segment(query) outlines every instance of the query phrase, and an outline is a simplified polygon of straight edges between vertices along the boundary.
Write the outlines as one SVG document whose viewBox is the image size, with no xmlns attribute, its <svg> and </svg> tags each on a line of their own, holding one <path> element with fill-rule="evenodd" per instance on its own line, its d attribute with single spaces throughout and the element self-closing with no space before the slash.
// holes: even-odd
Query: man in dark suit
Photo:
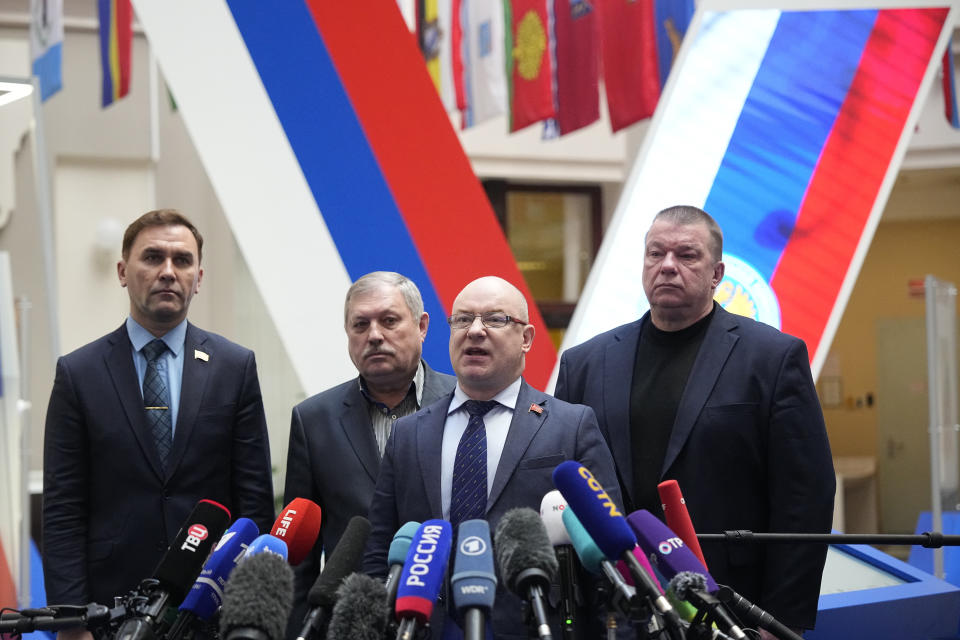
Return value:
<svg viewBox="0 0 960 640">
<path fill-rule="evenodd" d="M 188 307 L 202 280 L 202 236 L 186 218 L 173 209 L 145 213 L 127 228 L 117 269 L 121 286 L 128 288 L 131 312 L 124 326 L 58 360 L 46 421 L 44 453 L 43 559 L 48 602 L 58 604 L 112 603 L 112 598 L 135 588 L 142 579 L 149 578 L 198 499 L 210 499 L 225 505 L 234 517 L 251 517 L 265 532 L 273 520 L 273 498 L 267 429 L 253 352 L 186 322 Z"/>
<path fill-rule="evenodd" d="M 419 290 L 411 280 L 395 272 L 374 272 L 361 277 L 352 284 L 346 295 L 344 313 L 349 355 L 359 373 L 358 377 L 308 398 L 293 409 L 286 471 L 285 502 L 301 497 L 312 500 L 322 508 L 320 536 L 311 553 L 296 569 L 295 609 L 291 615 L 288 633 L 292 638 L 299 631 L 305 609 L 307 593 L 319 574 L 321 552 L 330 553 L 336 546 L 350 519 L 357 515 L 366 516 L 379 470 L 381 457 L 394 422 L 448 394 L 456 383 L 453 376 L 435 372 L 421 357 L 429 321 Z"/>
<path fill-rule="evenodd" d="M 656 485 L 666 479 L 677 479 L 696 530 L 706 534 L 738 529 L 787 532 L 830 532 L 835 479 L 825 427 L 803 342 L 761 323 L 728 313 L 712 300 L 724 272 L 721 231 L 713 218 L 699 208 L 679 206 L 659 212 L 646 236 L 643 285 L 651 310 L 638 321 L 613 329 L 567 351 L 561 356 L 556 396 L 593 407 L 613 454 L 627 510 L 646 509 L 663 517 Z M 824 545 L 728 546 L 703 543 L 702 547 L 712 575 L 773 614 L 783 623 L 796 628 L 813 628 L 826 549 Z"/>
<path fill-rule="evenodd" d="M 522 378 L 526 353 L 531 348 L 535 328 L 528 323 L 527 303 L 519 290 L 499 277 L 485 277 L 468 284 L 455 299 L 449 323 L 451 327 L 450 356 L 457 378 L 456 390 L 439 401 L 398 422 L 387 445 L 369 514 L 372 530 L 364 561 L 364 572 L 379 576 L 387 575 L 387 551 L 394 533 L 405 522 L 441 518 L 451 521 L 455 530 L 460 522 L 473 518 L 487 519 L 492 531 L 506 511 L 517 506 L 538 509 L 544 495 L 553 489 L 552 472 L 559 463 L 572 458 L 584 464 L 609 491 L 611 497 L 620 505 L 611 456 L 600 434 L 592 409 L 570 405 L 530 387 Z M 506 591 L 502 582 L 498 587 L 492 620 L 493 633 L 496 638 L 527 638 L 520 600 Z M 442 602 L 436 609 L 432 620 L 436 638 L 447 621 Z M 554 615 L 554 637 L 561 637 Z"/>
</svg>

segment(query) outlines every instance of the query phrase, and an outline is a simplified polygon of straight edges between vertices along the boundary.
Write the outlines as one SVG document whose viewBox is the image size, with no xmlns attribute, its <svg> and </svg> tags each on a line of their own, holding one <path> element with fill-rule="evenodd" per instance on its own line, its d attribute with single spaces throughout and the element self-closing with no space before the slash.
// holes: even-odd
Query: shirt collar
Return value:
<svg viewBox="0 0 960 640">
<path fill-rule="evenodd" d="M 419 408 L 422 404 L 423 390 L 425 375 L 423 360 L 420 360 L 412 382 L 411 386 L 415 393 L 417 406 Z M 374 399 L 369 393 L 367 388 L 367 384 L 362 375 L 358 379 L 361 393 L 368 402 L 379 405 L 383 404 Z"/>
<path fill-rule="evenodd" d="M 515 409 L 519 394 L 522 381 L 522 377 L 518 377 L 515 381 L 502 390 L 491 399 L 496 402 L 512 411 Z M 449 415 L 461 408 L 466 401 L 472 399 L 463 391 L 458 380 L 455 390 L 453 398 L 449 404 L 447 415 Z"/>
<path fill-rule="evenodd" d="M 128 316 L 126 323 L 126 327 L 130 341 L 135 351 L 140 352 L 145 345 L 157 338 L 141 325 L 135 321 L 132 317 Z M 185 318 L 182 322 L 162 336 L 161 338 L 175 357 L 180 355 L 185 343 L 185 338 L 187 323 Z"/>
</svg>

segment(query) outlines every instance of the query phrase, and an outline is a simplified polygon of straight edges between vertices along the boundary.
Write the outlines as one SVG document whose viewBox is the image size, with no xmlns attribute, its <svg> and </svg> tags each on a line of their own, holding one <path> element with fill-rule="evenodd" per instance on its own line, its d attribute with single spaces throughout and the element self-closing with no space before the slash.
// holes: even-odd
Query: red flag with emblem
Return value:
<svg viewBox="0 0 960 640">
<path fill-rule="evenodd" d="M 510 115 L 510 132 L 516 131 L 529 125 L 555 116 L 552 86 L 552 68 L 550 54 L 546 0 L 509 0 L 504 3 L 507 34 L 505 41 L 508 72 Z"/>
</svg>

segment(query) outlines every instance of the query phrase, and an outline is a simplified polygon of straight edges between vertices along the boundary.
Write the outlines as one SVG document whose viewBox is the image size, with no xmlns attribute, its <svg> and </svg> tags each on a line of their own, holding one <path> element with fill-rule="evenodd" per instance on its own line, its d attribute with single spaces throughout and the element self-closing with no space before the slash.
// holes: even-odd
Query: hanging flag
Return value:
<svg viewBox="0 0 960 640">
<path fill-rule="evenodd" d="M 509 70 L 507 75 L 510 110 L 510 132 L 516 131 L 537 122 L 554 117 L 555 113 L 553 101 L 552 72 L 549 49 L 547 8 L 545 0 L 506 0 L 504 4 L 505 24 L 509 27 L 504 41 Z"/>
<path fill-rule="evenodd" d="M 504 56 L 504 20 L 503 5 L 499 2 L 471 0 L 461 0 L 462 40 L 463 49 L 465 110 L 463 114 L 463 127 L 467 128 L 505 113 L 507 106 L 507 91 Z"/>
<path fill-rule="evenodd" d="M 455 49 L 452 38 L 454 18 L 459 19 L 453 12 L 453 0 L 419 0 L 417 4 L 417 21 L 418 43 L 425 60 L 428 72 L 447 111 L 454 111 L 457 107 L 453 70 L 454 55 L 459 55 L 459 51 Z"/>
<path fill-rule="evenodd" d="M 33 75 L 38 77 L 42 102 L 46 100 L 62 88 L 62 76 L 61 69 L 63 33 L 63 7 L 62 0 L 31 0 L 30 45 Z"/>
<path fill-rule="evenodd" d="M 560 136 L 588 125 L 599 119 L 599 32 L 595 8 L 596 0 L 554 0 L 555 59 L 556 67 L 555 71 L 557 123 Z"/>
<path fill-rule="evenodd" d="M 615 132 L 653 114 L 671 65 L 693 14 L 693 0 L 598 0 L 600 24 L 603 72 L 612 129 Z"/>
<path fill-rule="evenodd" d="M 952 50 L 952 45 L 948 42 L 947 48 L 943 57 L 943 83 L 945 114 L 947 120 L 952 127 L 960 129 L 960 117 L 958 117 L 958 96 L 954 64 Z"/>
<path fill-rule="evenodd" d="M 106 107 L 128 94 L 130 85 L 131 56 L 132 48 L 132 12 L 130 0 L 98 0 L 99 25 L 102 77 L 102 106 Z"/>
<path fill-rule="evenodd" d="M 451 36 L 450 40 L 451 54 L 451 70 L 454 93 L 455 108 L 461 112 L 466 111 L 466 96 L 464 84 L 464 70 L 463 53 L 464 49 L 463 34 L 463 0 L 451 0 Z"/>
</svg>

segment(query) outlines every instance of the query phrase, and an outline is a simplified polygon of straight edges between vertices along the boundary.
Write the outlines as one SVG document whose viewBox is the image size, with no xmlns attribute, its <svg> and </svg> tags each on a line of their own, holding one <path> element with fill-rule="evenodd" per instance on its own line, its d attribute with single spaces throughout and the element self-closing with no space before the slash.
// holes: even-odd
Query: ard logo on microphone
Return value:
<svg viewBox="0 0 960 640">
<path fill-rule="evenodd" d="M 484 540 L 477 536 L 469 536 L 462 541 L 460 545 L 460 552 L 465 555 L 470 556 L 477 556 L 482 554 L 487 550 L 487 546 Z"/>
<path fill-rule="evenodd" d="M 426 587 L 426 583 L 420 578 L 429 572 L 429 564 L 433 559 L 433 555 L 436 551 L 439 538 L 443 531 L 442 527 L 437 525 L 429 525 L 424 527 L 419 541 L 412 559 L 413 563 L 410 569 L 410 574 L 406 582 L 406 586 L 413 586 Z"/>
<path fill-rule="evenodd" d="M 180 549 L 193 552 L 197 552 L 197 547 L 209 534 L 207 528 L 201 524 L 194 524 L 189 527 L 186 539 Z"/>
<path fill-rule="evenodd" d="M 683 540 L 678 537 L 671 537 L 659 543 L 658 548 L 659 552 L 663 555 L 668 555 L 675 549 L 681 549 L 684 545 Z"/>
<path fill-rule="evenodd" d="M 607 509 L 609 516 L 613 517 L 618 516 L 623 517 L 606 492 L 603 487 L 586 467 L 581 466 L 578 471 L 580 476 L 586 480 L 589 487 L 594 493 L 596 498 L 602 502 L 603 507 Z"/>
</svg>

